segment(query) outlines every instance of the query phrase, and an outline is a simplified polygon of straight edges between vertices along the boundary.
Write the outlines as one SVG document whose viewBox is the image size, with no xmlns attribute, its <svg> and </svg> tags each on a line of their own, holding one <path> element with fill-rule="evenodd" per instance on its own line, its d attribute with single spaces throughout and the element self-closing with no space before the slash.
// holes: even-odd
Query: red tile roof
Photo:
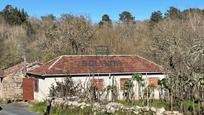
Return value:
<svg viewBox="0 0 204 115">
<path fill-rule="evenodd" d="M 84 55 L 65 55 L 56 58 L 41 66 L 28 73 L 31 74 L 40 76 L 65 75 L 85 74 L 96 73 L 100 74 L 109 73 L 133 73 L 137 72 L 146 73 L 148 72 L 153 73 L 158 72 L 156 73 L 161 73 L 161 67 L 158 65 L 150 61 L 139 56 L 127 55 L 118 55 L 104 56 Z"/>
<path fill-rule="evenodd" d="M 4 70 L 4 76 L 6 76 L 12 73 L 14 73 L 18 71 L 24 67 L 23 61 L 22 63 L 19 63 Z"/>
<path fill-rule="evenodd" d="M 15 73 L 24 69 L 24 62 L 20 62 L 22 63 L 19 63 L 4 70 L 2 70 L 2 73 L 0 70 L 0 77 L 5 77 L 10 74 L 13 73 Z M 41 65 L 43 65 L 37 62 L 32 62 L 34 63 L 26 63 L 26 67 L 28 68 L 36 64 Z"/>
</svg>

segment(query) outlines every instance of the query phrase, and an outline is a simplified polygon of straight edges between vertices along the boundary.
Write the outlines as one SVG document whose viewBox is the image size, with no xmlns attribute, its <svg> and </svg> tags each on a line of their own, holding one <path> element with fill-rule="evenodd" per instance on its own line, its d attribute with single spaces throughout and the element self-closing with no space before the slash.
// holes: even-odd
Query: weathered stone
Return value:
<svg viewBox="0 0 204 115">
<path fill-rule="evenodd" d="M 165 111 L 165 110 L 162 106 L 162 108 L 157 109 L 156 112 L 157 115 L 162 115 Z"/>
<path fill-rule="evenodd" d="M 102 109 L 101 108 L 99 103 L 94 103 L 93 106 L 92 110 L 95 111 Z"/>
<path fill-rule="evenodd" d="M 141 108 L 143 107 L 137 106 L 135 107 L 136 111 L 141 111 Z"/>
<path fill-rule="evenodd" d="M 106 106 L 106 109 L 108 113 L 115 113 L 115 111 L 120 111 L 118 110 L 123 109 L 123 105 L 120 103 L 110 102 L 112 103 L 108 103 Z"/>
<path fill-rule="evenodd" d="M 152 107 L 151 106 L 150 111 L 156 113 L 157 109 L 156 111 L 156 108 Z"/>
<path fill-rule="evenodd" d="M 149 107 L 145 106 L 146 107 L 143 107 L 140 109 L 144 112 L 148 112 L 150 110 Z"/>
</svg>

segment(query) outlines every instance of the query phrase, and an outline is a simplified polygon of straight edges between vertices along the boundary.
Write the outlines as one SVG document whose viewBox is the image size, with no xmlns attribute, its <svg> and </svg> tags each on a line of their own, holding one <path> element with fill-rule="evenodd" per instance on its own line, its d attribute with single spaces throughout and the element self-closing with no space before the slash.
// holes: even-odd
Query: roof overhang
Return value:
<svg viewBox="0 0 204 115">
<path fill-rule="evenodd" d="M 27 75 L 31 77 L 40 78 L 44 79 L 47 78 L 62 77 L 85 77 L 100 76 L 115 76 L 113 75 L 119 76 L 128 75 L 132 75 L 136 73 L 138 73 L 144 75 L 162 75 L 165 73 L 159 72 L 123 72 L 107 73 L 85 73 L 69 74 L 43 74 L 41 75 L 30 72 L 27 72 Z"/>
</svg>

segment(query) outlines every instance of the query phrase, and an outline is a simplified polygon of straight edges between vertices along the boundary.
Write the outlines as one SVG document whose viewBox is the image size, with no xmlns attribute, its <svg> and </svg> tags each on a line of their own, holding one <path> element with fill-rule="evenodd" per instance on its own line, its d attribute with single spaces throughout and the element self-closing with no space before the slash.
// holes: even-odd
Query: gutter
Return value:
<svg viewBox="0 0 204 115">
<path fill-rule="evenodd" d="M 133 75 L 135 73 L 139 73 L 143 75 L 156 75 L 154 74 L 159 75 L 165 74 L 162 72 L 122 72 L 110 73 L 88 73 L 72 74 L 43 74 L 39 75 L 41 74 L 36 74 L 31 72 L 27 72 L 27 73 L 28 76 L 32 76 L 33 74 L 33 77 L 45 79 L 44 78 L 60 77 L 79 77 L 90 76 L 90 74 L 92 75 L 103 76 L 117 75 L 121 76 L 119 75 Z"/>
</svg>

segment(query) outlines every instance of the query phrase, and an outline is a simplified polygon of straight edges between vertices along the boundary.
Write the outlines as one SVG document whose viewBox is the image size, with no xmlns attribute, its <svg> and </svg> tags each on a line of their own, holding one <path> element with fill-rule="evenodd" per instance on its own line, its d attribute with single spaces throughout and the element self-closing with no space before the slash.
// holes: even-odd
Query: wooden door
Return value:
<svg viewBox="0 0 204 115">
<path fill-rule="evenodd" d="M 29 100 L 27 101 L 32 100 L 34 99 L 34 82 L 32 81 L 35 81 L 31 78 L 24 78 L 23 81 L 23 85 L 22 83 L 23 87 L 23 100 Z"/>
</svg>

